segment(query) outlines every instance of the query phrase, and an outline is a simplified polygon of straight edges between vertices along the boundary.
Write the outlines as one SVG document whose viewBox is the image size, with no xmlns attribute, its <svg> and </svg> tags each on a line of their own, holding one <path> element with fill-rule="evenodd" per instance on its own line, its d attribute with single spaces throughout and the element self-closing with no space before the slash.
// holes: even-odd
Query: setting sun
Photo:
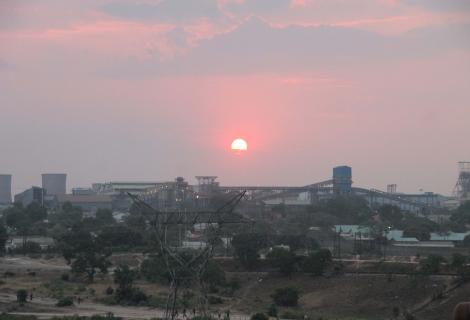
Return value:
<svg viewBox="0 0 470 320">
<path fill-rule="evenodd" d="M 234 140 L 231 145 L 231 149 L 237 151 L 246 151 L 248 147 L 247 143 L 244 139 L 238 138 Z"/>
</svg>

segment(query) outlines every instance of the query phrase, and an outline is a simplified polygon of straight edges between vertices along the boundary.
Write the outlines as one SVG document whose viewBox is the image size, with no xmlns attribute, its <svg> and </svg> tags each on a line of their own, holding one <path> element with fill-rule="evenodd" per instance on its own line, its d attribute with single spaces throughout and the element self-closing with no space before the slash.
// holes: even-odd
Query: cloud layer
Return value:
<svg viewBox="0 0 470 320">
<path fill-rule="evenodd" d="M 470 159 L 468 148 L 463 148 L 470 133 L 467 121 L 470 116 L 470 12 L 467 1 L 373 0 L 151 0 L 30 1 L 7 0 L 0 3 L 0 109 L 0 143 L 3 147 L 0 170 L 14 174 L 16 192 L 38 182 L 40 173 L 46 171 L 67 171 L 73 186 L 114 179 L 171 179 L 177 175 L 217 174 L 223 183 L 286 184 L 304 184 L 328 178 L 332 166 L 339 164 L 353 165 L 356 185 L 383 189 L 387 183 L 397 183 L 402 190 L 415 192 L 420 189 L 450 193 L 455 179 L 457 161 Z M 247 138 L 251 151 L 245 158 L 235 157 L 226 150 L 236 136 Z"/>
</svg>

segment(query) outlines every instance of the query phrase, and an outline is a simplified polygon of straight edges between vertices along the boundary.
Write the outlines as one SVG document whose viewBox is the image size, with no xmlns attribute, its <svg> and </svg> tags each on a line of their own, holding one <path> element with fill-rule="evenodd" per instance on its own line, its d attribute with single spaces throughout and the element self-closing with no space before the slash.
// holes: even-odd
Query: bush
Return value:
<svg viewBox="0 0 470 320">
<path fill-rule="evenodd" d="M 25 303 L 27 301 L 27 297 L 28 295 L 27 290 L 23 289 L 19 289 L 17 292 L 17 302 L 20 303 Z"/>
<path fill-rule="evenodd" d="M 112 287 L 108 287 L 105 292 L 107 296 L 108 295 L 112 295 L 114 293 L 114 289 Z"/>
<path fill-rule="evenodd" d="M 10 277 L 14 277 L 15 275 L 15 273 L 10 271 L 6 271 L 5 270 L 4 275 L 5 278 Z"/>
<path fill-rule="evenodd" d="M 299 297 L 299 293 L 298 293 L 297 289 L 290 287 L 286 287 L 284 288 L 276 289 L 274 293 L 270 296 L 272 297 L 275 304 L 279 306 L 291 307 L 292 306 L 297 306 Z"/>
<path fill-rule="evenodd" d="M 278 316 L 278 312 L 277 308 L 275 304 L 271 304 L 269 308 L 268 309 L 267 314 L 271 317 L 276 317 Z"/>
<path fill-rule="evenodd" d="M 214 304 L 222 304 L 224 302 L 222 298 L 215 296 L 208 296 L 208 303 L 213 305 Z"/>
<path fill-rule="evenodd" d="M 439 273 L 441 265 L 441 264 L 446 262 L 445 258 L 439 255 L 435 255 L 431 254 L 425 259 L 420 261 L 420 263 L 421 271 L 426 274 L 434 274 Z"/>
<path fill-rule="evenodd" d="M 226 281 L 225 274 L 224 270 L 214 261 L 210 260 L 207 265 L 205 271 L 202 276 L 203 281 L 211 286 L 220 286 L 224 285 Z"/>
<path fill-rule="evenodd" d="M 278 268 L 279 272 L 284 276 L 289 276 L 295 271 L 296 267 L 297 258 L 296 258 L 295 254 L 288 250 L 281 248 L 274 248 L 267 256 L 268 260 L 273 267 Z"/>
<path fill-rule="evenodd" d="M 332 256 L 330 251 L 326 249 L 322 249 L 310 255 L 305 259 L 302 267 L 304 272 L 312 274 L 318 276 L 322 275 L 327 267 L 331 264 L 332 260 Z"/>
<path fill-rule="evenodd" d="M 257 313 L 251 316 L 251 320 L 269 320 L 268 316 L 267 316 L 263 313 Z"/>
<path fill-rule="evenodd" d="M 23 253 L 30 253 L 35 254 L 41 253 L 42 250 L 39 244 L 35 242 L 30 241 L 26 241 L 26 242 L 20 251 Z"/>
<path fill-rule="evenodd" d="M 61 275 L 61 279 L 64 281 L 69 281 L 70 279 L 70 277 L 68 273 L 65 273 Z"/>
<path fill-rule="evenodd" d="M 73 298 L 71 297 L 65 297 L 60 299 L 59 299 L 57 303 L 56 304 L 57 307 L 62 307 L 71 306 L 75 303 L 73 303 Z"/>
<path fill-rule="evenodd" d="M 170 276 L 167 270 L 167 268 L 163 258 L 158 256 L 151 256 L 143 261 L 140 267 L 140 273 L 147 281 L 152 282 L 158 282 L 166 284 L 170 281 Z"/>
<path fill-rule="evenodd" d="M 230 279 L 227 284 L 231 289 L 233 291 L 235 291 L 241 288 L 241 286 L 239 278 L 235 277 L 234 277 Z"/>
<path fill-rule="evenodd" d="M 303 319 L 304 317 L 304 315 L 300 313 L 297 312 L 287 311 L 283 313 L 282 312 L 281 318 L 284 319 Z"/>
</svg>

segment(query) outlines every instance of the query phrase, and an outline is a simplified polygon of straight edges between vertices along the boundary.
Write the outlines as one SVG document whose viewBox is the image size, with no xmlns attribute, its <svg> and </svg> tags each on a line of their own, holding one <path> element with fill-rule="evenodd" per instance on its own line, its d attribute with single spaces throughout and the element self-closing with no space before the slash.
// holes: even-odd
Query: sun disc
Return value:
<svg viewBox="0 0 470 320">
<path fill-rule="evenodd" d="M 246 151 L 248 148 L 247 142 L 244 139 L 238 138 L 232 142 L 231 147 L 232 150 L 241 151 Z"/>
</svg>

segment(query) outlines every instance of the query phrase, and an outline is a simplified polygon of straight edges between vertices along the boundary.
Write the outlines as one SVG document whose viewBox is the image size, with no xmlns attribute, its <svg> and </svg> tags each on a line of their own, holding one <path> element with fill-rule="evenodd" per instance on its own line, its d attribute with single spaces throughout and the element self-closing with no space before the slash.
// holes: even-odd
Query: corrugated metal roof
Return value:
<svg viewBox="0 0 470 320">
<path fill-rule="evenodd" d="M 420 241 L 416 238 L 412 237 L 403 237 L 404 230 L 391 230 L 386 233 L 386 238 L 391 241 L 404 242 L 418 242 Z"/>
<path fill-rule="evenodd" d="M 431 233 L 430 236 L 430 240 L 433 241 L 463 241 L 467 235 L 470 235 L 470 232 L 462 233 L 449 232 L 447 233 Z"/>
</svg>

